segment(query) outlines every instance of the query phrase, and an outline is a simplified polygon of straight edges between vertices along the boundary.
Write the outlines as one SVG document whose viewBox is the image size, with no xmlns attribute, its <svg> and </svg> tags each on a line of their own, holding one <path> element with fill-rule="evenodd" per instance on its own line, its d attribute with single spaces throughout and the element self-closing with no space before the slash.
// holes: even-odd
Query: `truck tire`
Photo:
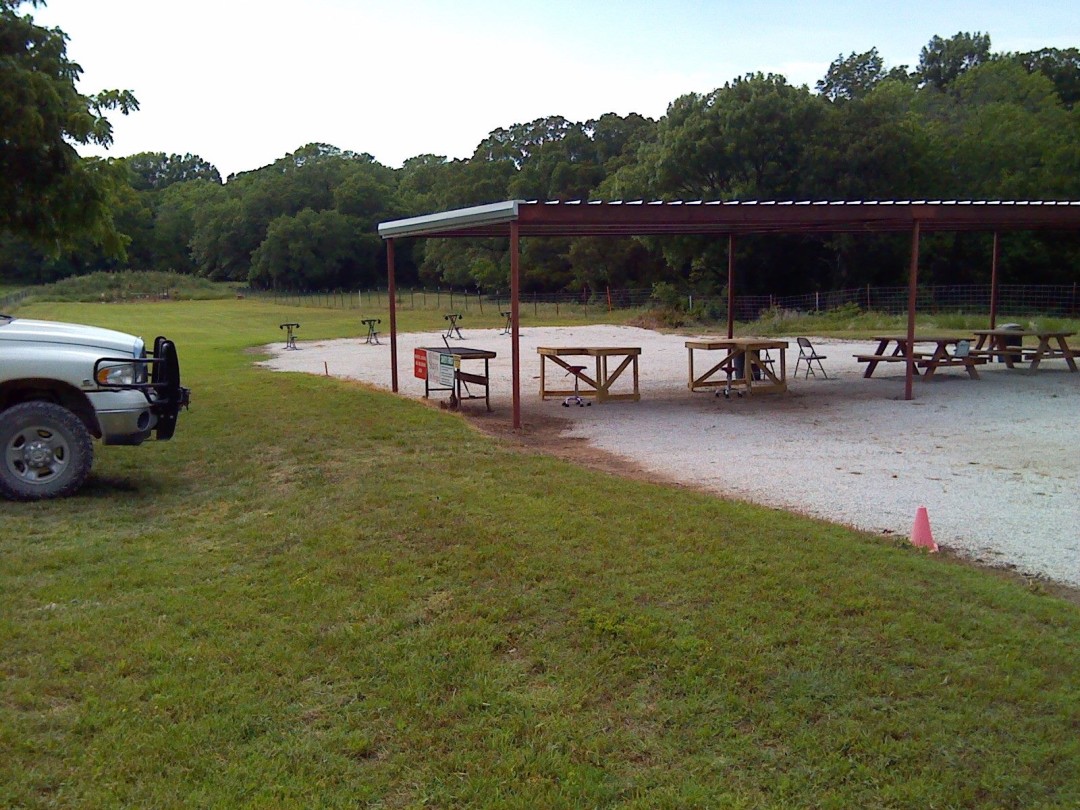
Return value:
<svg viewBox="0 0 1080 810">
<path fill-rule="evenodd" d="M 18 404 L 0 413 L 0 494 L 9 499 L 24 501 L 63 497 L 72 494 L 82 485 L 90 471 L 93 457 L 93 447 L 89 431 L 77 416 L 62 406 L 50 402 L 34 401 Z"/>
</svg>

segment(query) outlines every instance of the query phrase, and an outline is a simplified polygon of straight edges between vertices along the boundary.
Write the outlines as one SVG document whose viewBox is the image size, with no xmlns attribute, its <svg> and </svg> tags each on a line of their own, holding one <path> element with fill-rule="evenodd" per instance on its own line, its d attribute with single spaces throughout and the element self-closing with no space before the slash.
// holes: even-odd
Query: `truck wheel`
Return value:
<svg viewBox="0 0 1080 810">
<path fill-rule="evenodd" d="M 48 402 L 33 401 L 13 406 L 0 414 L 0 493 L 10 499 L 27 501 L 67 496 L 77 490 L 86 479 L 92 465 L 93 449 L 88 430 L 77 416 L 62 406 Z"/>
</svg>

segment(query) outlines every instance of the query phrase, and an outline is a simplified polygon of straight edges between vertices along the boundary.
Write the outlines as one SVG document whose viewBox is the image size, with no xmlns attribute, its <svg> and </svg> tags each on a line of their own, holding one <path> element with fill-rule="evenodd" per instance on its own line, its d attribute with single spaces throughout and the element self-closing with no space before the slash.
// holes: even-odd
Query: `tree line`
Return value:
<svg viewBox="0 0 1080 810">
<path fill-rule="evenodd" d="M 83 96 L 73 88 L 80 69 L 67 58 L 63 31 L 41 29 L 20 8 L 32 0 L 0 0 L 0 278 L 10 282 L 38 283 L 104 269 L 168 270 L 271 289 L 358 289 L 385 284 L 385 248 L 375 229 L 380 221 L 509 199 L 570 200 L 743 200 L 1080 199 L 1080 51 L 1074 48 L 998 54 L 985 33 L 935 37 L 921 50 L 917 66 L 886 66 L 877 49 L 837 56 L 815 88 L 791 85 L 782 75 L 749 73 L 707 93 L 689 93 L 673 100 L 659 119 L 610 113 L 583 122 L 552 115 L 490 131 L 467 160 L 423 153 L 392 169 L 371 156 L 317 143 L 305 145 L 267 166 L 222 179 L 216 167 L 194 154 L 145 153 L 109 160 L 77 157 L 73 144 L 111 142 L 105 111 L 135 112 L 138 101 L 126 90 Z M 523 239 L 523 290 L 537 292 L 650 286 L 660 282 L 705 295 L 719 293 L 726 279 L 726 241 L 698 237 Z M 908 240 L 899 236 L 747 237 L 738 241 L 745 293 L 800 293 L 854 286 L 901 284 L 906 275 Z M 396 251 L 400 283 L 505 291 L 509 272 L 506 240 L 403 240 Z M 1077 278 L 1080 235 L 1009 234 L 1002 241 L 1003 280 L 1059 284 Z M 990 238 L 979 234 L 940 234 L 925 238 L 921 278 L 928 283 L 980 283 L 990 275 Z"/>
</svg>

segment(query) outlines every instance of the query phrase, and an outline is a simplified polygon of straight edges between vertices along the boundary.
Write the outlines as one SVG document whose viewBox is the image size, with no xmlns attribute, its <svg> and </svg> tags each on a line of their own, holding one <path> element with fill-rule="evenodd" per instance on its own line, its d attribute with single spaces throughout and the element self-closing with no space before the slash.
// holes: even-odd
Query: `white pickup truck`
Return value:
<svg viewBox="0 0 1080 810">
<path fill-rule="evenodd" d="M 70 495 L 80 487 L 90 471 L 93 455 L 92 436 L 109 445 L 137 445 L 154 435 L 159 441 L 172 438 L 180 409 L 189 405 L 190 391 L 180 385 L 180 370 L 175 344 L 163 337 L 157 337 L 149 354 L 141 338 L 111 330 L 74 324 L 24 319 L 0 314 L 0 495 L 13 500 L 36 500 Z"/>
</svg>

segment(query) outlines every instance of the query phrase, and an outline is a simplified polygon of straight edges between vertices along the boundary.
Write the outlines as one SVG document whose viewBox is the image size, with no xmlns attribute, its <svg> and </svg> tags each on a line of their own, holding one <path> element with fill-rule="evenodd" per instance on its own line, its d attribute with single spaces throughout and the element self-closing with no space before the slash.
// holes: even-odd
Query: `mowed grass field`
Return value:
<svg viewBox="0 0 1080 810">
<path fill-rule="evenodd" d="M 1066 808 L 1080 805 L 1080 608 L 1043 590 L 922 553 L 908 546 L 779 512 L 589 471 L 482 437 L 460 416 L 340 380 L 255 369 L 251 347 L 282 339 L 277 324 L 299 319 L 301 339 L 363 335 L 359 312 L 281 309 L 258 301 L 219 301 L 124 305 L 35 304 L 17 314 L 83 322 L 176 339 L 193 401 L 173 441 L 134 448 L 98 448 L 94 473 L 78 497 L 51 503 L 0 505 L 0 807 L 568 807 Z M 402 321 L 402 329 L 441 328 L 441 318 L 427 323 Z"/>
</svg>

